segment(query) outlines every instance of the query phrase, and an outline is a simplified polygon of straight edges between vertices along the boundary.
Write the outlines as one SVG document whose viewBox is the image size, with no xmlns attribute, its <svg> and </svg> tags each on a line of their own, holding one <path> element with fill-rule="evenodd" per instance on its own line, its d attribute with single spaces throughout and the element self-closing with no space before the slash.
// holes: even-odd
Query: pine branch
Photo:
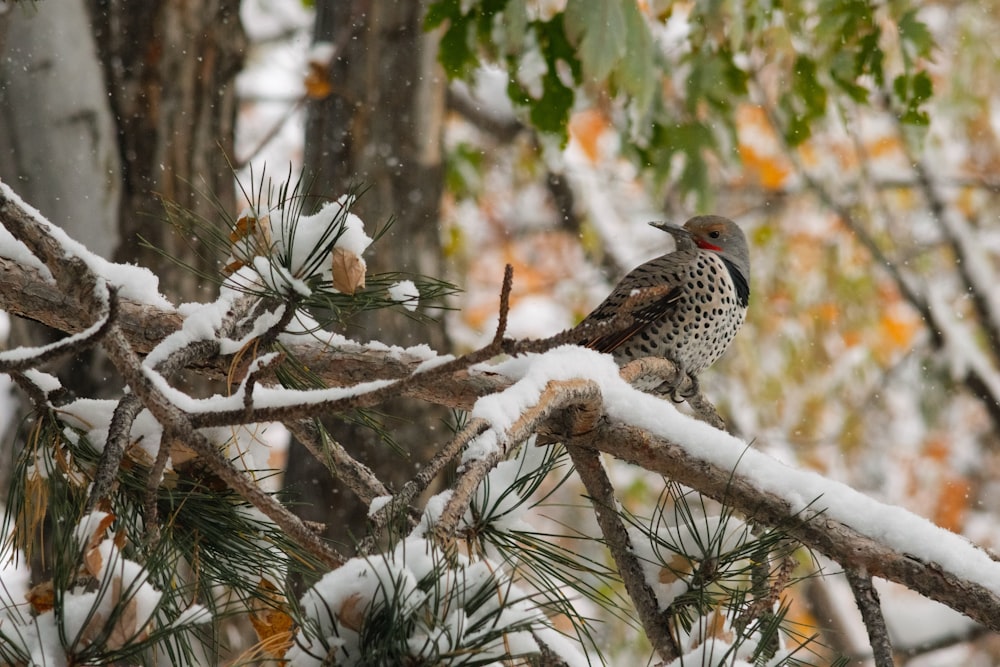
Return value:
<svg viewBox="0 0 1000 667">
<path fill-rule="evenodd" d="M 845 574 L 868 633 L 869 639 L 873 652 L 873 657 L 876 667 L 893 667 L 893 653 L 888 631 L 882 612 L 878 594 L 874 587 L 871 576 L 862 570 L 847 567 Z"/>
<path fill-rule="evenodd" d="M 697 443 L 674 443 L 605 414 L 591 417 L 591 431 L 567 430 L 567 445 L 600 450 L 663 475 L 725 503 L 761 524 L 780 527 L 795 539 L 843 564 L 901 584 L 961 611 L 990 628 L 1000 631 L 1000 596 L 982 584 L 898 550 L 824 514 L 819 504 L 800 512 L 776 494 L 756 488 L 750 477 L 697 456 Z M 195 419 L 171 404 L 143 369 L 138 356 L 181 327 L 177 313 L 122 299 L 117 320 L 110 327 L 101 342 L 135 393 L 171 435 L 183 439 L 216 476 L 278 523 L 289 535 L 333 567 L 342 562 L 313 532 L 226 460 L 195 426 Z M 394 384 L 393 395 L 405 395 L 456 408 L 470 408 L 477 398 L 503 390 L 511 384 L 510 379 L 486 372 L 470 373 L 471 366 L 500 352 L 513 353 L 548 350 L 559 344 L 575 341 L 573 331 L 542 341 L 503 341 L 498 351 L 493 346 L 423 372 L 416 372 L 426 358 L 347 345 L 332 348 L 312 342 L 286 347 L 330 384 L 350 385 L 374 379 L 402 380 Z M 83 330 L 104 307 L 93 300 L 104 288 L 87 266 L 46 232 L 48 224 L 31 214 L 4 187 L 0 192 L 0 222 L 45 262 L 53 278 L 7 260 L 0 260 L 0 279 L 12 279 L 0 293 L 0 307 L 73 332 Z M 564 419 L 567 407 L 581 404 L 600 405 L 600 387 L 587 379 L 552 384 L 537 405 L 529 408 L 516 425 L 498 436 L 499 452 L 472 465 L 483 468 L 468 476 L 461 494 L 456 494 L 445 534 L 451 537 L 478 479 L 507 451 L 533 432 L 550 428 L 545 421 Z M 195 362 L 192 368 L 212 377 L 224 377 L 232 360 L 220 356 Z M 788 468 L 789 479 L 803 473 Z"/>
<path fill-rule="evenodd" d="M 606 544 L 610 551 L 627 590 L 632 600 L 646 634 L 661 660 L 668 663 L 681 655 L 671 631 L 670 614 L 660 609 L 657 598 L 645 579 L 642 566 L 635 554 L 626 528 L 619 515 L 620 511 L 611 482 L 596 450 L 568 446 L 567 448 L 577 473 L 585 486 Z"/>
<path fill-rule="evenodd" d="M 257 486 L 255 482 L 234 467 L 202 433 L 194 428 L 186 416 L 163 395 L 143 369 L 141 361 L 116 323 L 112 323 L 103 337 L 103 347 L 126 382 L 168 432 L 181 439 L 199 455 L 200 460 L 229 486 L 279 525 L 296 541 L 329 566 L 337 567 L 345 560 L 323 542 L 296 516 Z M 11 233 L 41 259 L 52 274 L 57 286 L 76 298 L 84 310 L 100 313 L 102 304 L 107 299 L 108 289 L 79 256 L 72 255 L 54 236 L 45 222 L 33 218 L 6 195 L 6 190 L 0 190 L 0 219 Z"/>
</svg>

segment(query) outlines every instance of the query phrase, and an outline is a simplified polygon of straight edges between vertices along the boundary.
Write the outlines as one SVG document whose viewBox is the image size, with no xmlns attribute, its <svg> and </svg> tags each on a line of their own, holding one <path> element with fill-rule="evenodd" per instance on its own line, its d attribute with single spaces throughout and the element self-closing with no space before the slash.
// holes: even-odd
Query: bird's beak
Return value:
<svg viewBox="0 0 1000 667">
<path fill-rule="evenodd" d="M 690 239 L 693 236 L 691 232 L 685 228 L 679 225 L 673 223 L 661 221 L 654 221 L 647 224 L 668 233 L 672 235 L 675 239 L 686 238 Z"/>
</svg>

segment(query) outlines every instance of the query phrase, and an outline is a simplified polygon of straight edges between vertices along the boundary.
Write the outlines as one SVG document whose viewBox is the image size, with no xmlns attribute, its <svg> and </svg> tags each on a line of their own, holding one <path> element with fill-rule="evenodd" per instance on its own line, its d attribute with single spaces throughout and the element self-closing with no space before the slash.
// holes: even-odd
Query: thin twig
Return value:
<svg viewBox="0 0 1000 667">
<path fill-rule="evenodd" d="M 99 460 L 86 506 L 86 513 L 93 511 L 101 500 L 109 497 L 117 475 L 121 461 L 127 448 L 131 441 L 130 436 L 131 426 L 143 407 L 142 403 L 134 393 L 128 393 L 118 403 L 112 415 L 108 429 L 108 434 Z"/>
<path fill-rule="evenodd" d="M 306 448 L 315 459 L 325 466 L 332 476 L 344 483 L 362 502 L 369 504 L 377 497 L 389 495 L 391 493 L 378 478 L 370 468 L 350 455 L 342 445 L 334 439 L 313 420 L 302 420 L 286 423 L 287 428 Z"/>
<path fill-rule="evenodd" d="M 679 651 L 671 631 L 670 615 L 660 608 L 656 595 L 646 581 L 642 565 L 633 550 L 628 532 L 622 520 L 612 484 L 596 450 L 577 447 L 569 440 L 566 447 L 577 473 L 585 487 L 593 508 L 606 545 L 610 551 L 647 636 L 661 660 L 668 663 L 679 656 Z"/>
<path fill-rule="evenodd" d="M 500 296 L 499 315 L 497 329 L 492 343 L 495 347 L 500 345 L 505 334 L 508 322 L 509 310 L 509 301 L 512 288 L 513 272 L 513 268 L 511 264 L 506 264 Z"/>
<path fill-rule="evenodd" d="M 628 326 L 634 321 L 633 308 L 623 308 L 617 315 L 604 321 L 588 323 L 544 339 L 530 340 L 501 339 L 473 352 L 426 370 L 416 372 L 396 381 L 362 393 L 356 393 L 345 397 L 322 400 L 285 401 L 281 405 L 200 412 L 189 415 L 192 425 L 198 428 L 236 425 L 250 421 L 260 422 L 271 421 L 290 422 L 322 414 L 333 414 L 376 406 L 401 395 L 435 385 L 459 372 L 491 359 L 502 353 L 512 356 L 529 353 L 541 353 L 563 345 L 580 343 L 592 338 L 614 332 Z M 654 287 L 640 290 L 626 300 L 625 304 L 638 304 L 663 295 L 663 287 Z M 310 391 L 302 391 L 303 399 L 311 395 Z M 670 362 L 663 360 L 663 369 Z"/>
<path fill-rule="evenodd" d="M 476 489 L 489 472 L 521 443 L 537 431 L 555 412 L 572 405 L 593 403 L 600 395 L 598 386 L 593 381 L 576 379 L 563 381 L 548 381 L 534 405 L 523 410 L 519 418 L 502 433 L 497 433 L 495 446 L 486 456 L 466 462 L 454 487 L 453 492 L 435 527 L 435 534 L 444 542 L 450 542 L 458 531 L 459 521 L 469 507 Z"/>
<path fill-rule="evenodd" d="M 371 518 L 372 525 L 379 530 L 388 524 L 391 517 L 396 516 L 406 508 L 411 506 L 413 502 L 430 484 L 447 464 L 454 460 L 470 442 L 489 428 L 489 422 L 480 418 L 474 418 L 423 466 L 414 477 L 403 486 L 398 493 L 394 494 L 391 502 L 378 510 Z"/>
<path fill-rule="evenodd" d="M 28 376 L 21 372 L 16 371 L 10 373 L 10 377 L 19 388 L 26 393 L 32 403 L 37 409 L 41 409 L 49 403 L 49 397 L 44 390 L 29 378 Z"/>
<path fill-rule="evenodd" d="M 878 594 L 873 585 L 871 576 L 864 569 L 845 568 L 845 575 L 854 595 L 858 607 L 867 630 L 873 653 L 873 657 L 876 667 L 893 667 L 893 653 L 890 639 L 881 608 Z"/>
<path fill-rule="evenodd" d="M 170 451 L 168 434 L 164 431 L 160 440 L 155 459 L 147 475 L 146 482 L 146 491 L 144 499 L 145 522 L 146 532 L 145 538 L 147 547 L 151 550 L 155 548 L 160 539 L 160 530 L 157 503 L 160 484 L 167 464 L 170 458 Z"/>
<path fill-rule="evenodd" d="M 22 347 L 15 350 L 0 352 L 0 373 L 10 373 L 34 368 L 59 357 L 78 353 L 98 343 L 117 316 L 117 289 L 112 287 L 107 289 L 107 304 L 96 321 L 85 331 L 44 346 L 35 348 Z"/>
</svg>

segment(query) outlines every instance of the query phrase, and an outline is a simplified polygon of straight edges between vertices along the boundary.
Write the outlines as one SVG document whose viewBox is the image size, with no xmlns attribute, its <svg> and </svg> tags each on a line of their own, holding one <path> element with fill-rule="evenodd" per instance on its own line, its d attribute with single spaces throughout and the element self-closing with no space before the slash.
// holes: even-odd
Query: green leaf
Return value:
<svg viewBox="0 0 1000 667">
<path fill-rule="evenodd" d="M 452 22 L 442 37 L 439 46 L 439 61 L 450 78 L 457 78 L 466 76 L 478 62 L 472 43 L 471 21 L 464 19 Z"/>
<path fill-rule="evenodd" d="M 460 0 L 437 0 L 428 7 L 423 26 L 425 30 L 432 30 L 442 25 L 445 21 L 461 19 L 463 15 L 460 4 Z"/>
<path fill-rule="evenodd" d="M 615 81 L 622 89 L 633 97 L 636 107 L 642 112 L 648 109 L 657 88 L 657 82 L 654 70 L 652 39 L 645 20 L 634 3 L 628 1 L 622 5 L 626 26 L 627 38 L 624 58 L 619 62 L 615 72 Z"/>
<path fill-rule="evenodd" d="M 857 103 L 867 103 L 869 90 L 855 82 L 859 73 L 857 67 L 859 63 L 857 57 L 845 51 L 836 54 L 831 61 L 830 72 L 832 80 L 850 97 Z"/>
<path fill-rule="evenodd" d="M 626 19 L 621 0 L 568 0 L 565 12 L 565 27 L 568 38 L 577 46 L 577 52 L 585 77 L 592 81 L 604 81 L 626 54 L 628 32 L 626 24 Z M 634 0 L 626 0 L 626 4 L 634 5 Z"/>
<path fill-rule="evenodd" d="M 827 92 L 824 86 L 818 81 L 816 61 L 801 54 L 796 60 L 793 71 L 793 91 L 805 105 L 805 115 L 808 120 L 821 116 L 826 111 Z"/>
<path fill-rule="evenodd" d="M 917 9 L 911 9 L 900 18 L 898 28 L 904 47 L 904 56 L 928 57 L 934 46 L 934 40 L 926 24 L 917 19 Z"/>
<path fill-rule="evenodd" d="M 840 45 L 856 41 L 861 35 L 868 34 L 875 27 L 871 4 L 866 0 L 822 0 L 817 9 L 820 19 L 816 31 L 816 36 L 820 42 L 832 45 Z"/>
<path fill-rule="evenodd" d="M 896 97 L 901 100 L 907 100 L 909 96 L 909 86 L 910 82 L 908 77 L 904 74 L 901 74 L 893 79 L 893 91 Z"/>
<path fill-rule="evenodd" d="M 933 83 L 927 72 L 923 70 L 913 74 L 911 88 L 913 92 L 913 99 L 919 103 L 921 103 L 931 98 L 933 94 Z"/>
<path fill-rule="evenodd" d="M 710 197 L 710 186 L 707 163 L 704 158 L 705 151 L 712 151 L 716 148 L 714 135 L 709 127 L 697 121 L 692 121 L 667 128 L 664 137 L 673 151 L 683 153 L 685 157 L 684 164 L 678 183 L 683 192 L 697 192 L 700 210 L 706 210 Z"/>
<path fill-rule="evenodd" d="M 881 88 L 885 83 L 883 64 L 885 55 L 879 46 L 880 29 L 864 36 L 859 42 L 859 49 L 856 56 L 855 74 L 869 73 L 873 78 L 876 86 Z"/>
<path fill-rule="evenodd" d="M 905 74 L 897 76 L 893 83 L 893 89 L 896 96 L 905 104 L 905 109 L 900 116 L 902 123 L 921 126 L 929 124 L 929 115 L 919 107 L 933 95 L 933 84 L 929 75 L 924 71 L 919 71 L 908 78 Z"/>
</svg>

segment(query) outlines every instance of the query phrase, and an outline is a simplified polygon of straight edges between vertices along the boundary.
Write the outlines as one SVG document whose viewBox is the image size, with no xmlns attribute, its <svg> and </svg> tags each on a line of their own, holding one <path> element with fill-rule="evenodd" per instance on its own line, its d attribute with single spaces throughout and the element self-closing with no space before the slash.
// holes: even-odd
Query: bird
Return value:
<svg viewBox="0 0 1000 667">
<path fill-rule="evenodd" d="M 612 355 L 620 366 L 642 357 L 663 357 L 673 362 L 691 379 L 690 392 L 680 398 L 671 390 L 674 400 L 682 400 L 698 391 L 697 376 L 712 364 L 725 352 L 744 322 L 749 303 L 750 258 L 746 237 L 738 225 L 728 218 L 714 215 L 692 217 L 682 226 L 666 222 L 648 223 L 674 237 L 676 249 L 636 267 L 617 283 L 613 290 L 575 329 L 578 335 L 577 344 Z"/>
</svg>

